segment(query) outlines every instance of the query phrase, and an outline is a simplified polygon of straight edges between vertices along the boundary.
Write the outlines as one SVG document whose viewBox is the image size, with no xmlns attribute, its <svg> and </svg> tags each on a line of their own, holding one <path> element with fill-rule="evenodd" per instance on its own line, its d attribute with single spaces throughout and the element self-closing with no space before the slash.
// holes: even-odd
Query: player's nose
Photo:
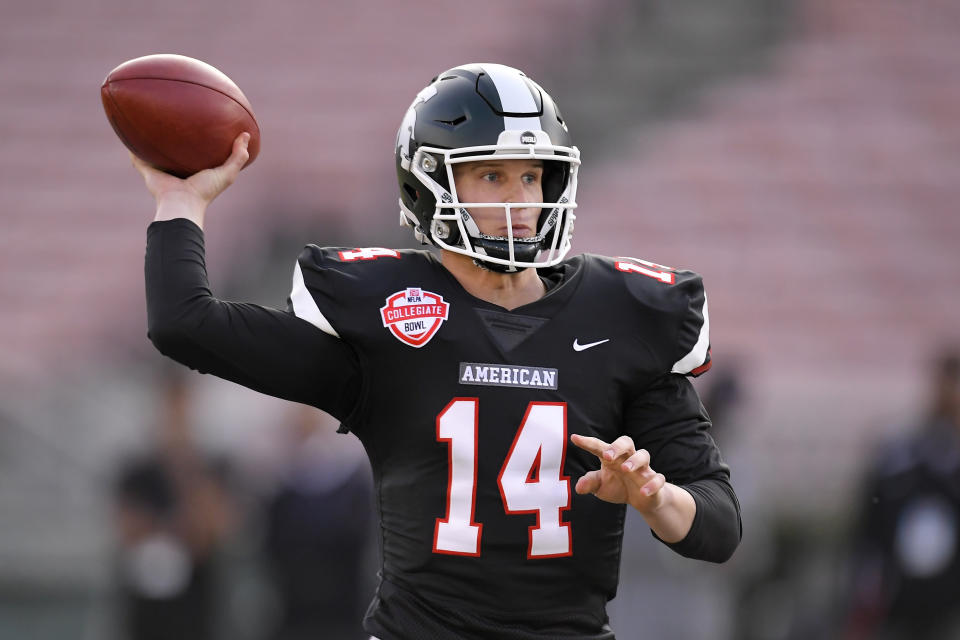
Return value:
<svg viewBox="0 0 960 640">
<path fill-rule="evenodd" d="M 508 180 L 501 195 L 502 202 L 507 203 L 517 203 L 538 202 L 539 200 L 535 196 L 532 189 L 528 188 L 521 178 Z"/>
</svg>

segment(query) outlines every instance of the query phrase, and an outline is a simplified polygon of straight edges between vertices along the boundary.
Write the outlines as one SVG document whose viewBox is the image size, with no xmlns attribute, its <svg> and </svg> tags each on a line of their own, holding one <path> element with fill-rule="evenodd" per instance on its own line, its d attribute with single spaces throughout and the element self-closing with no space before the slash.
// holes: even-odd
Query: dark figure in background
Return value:
<svg viewBox="0 0 960 640">
<path fill-rule="evenodd" d="M 233 513 L 226 487 L 224 468 L 208 461 L 197 451 L 191 435 L 188 414 L 189 399 L 185 372 L 168 373 L 163 382 L 156 450 L 126 462 L 117 477 L 115 488 L 115 515 L 119 541 L 119 582 L 123 637 L 128 640 L 206 640 L 215 637 L 217 598 L 215 555 L 231 528 Z"/>
<path fill-rule="evenodd" d="M 871 639 L 947 640 L 960 637 L 960 523 L 960 352 L 952 351 L 938 358 L 935 368 L 930 408 L 909 435 L 886 446 L 868 472 L 863 512 L 855 538 L 852 604 L 847 624 L 847 636 L 850 640 Z"/>
<path fill-rule="evenodd" d="M 739 366 L 735 362 L 721 368 L 712 370 L 713 381 L 703 395 L 703 405 L 709 408 L 709 414 L 712 422 L 714 439 L 721 443 L 724 438 L 732 437 L 735 429 L 735 413 L 743 403 L 745 394 Z"/>
<path fill-rule="evenodd" d="M 294 408 L 294 428 L 285 475 L 267 506 L 265 517 L 265 551 L 269 568 L 280 599 L 280 616 L 271 640 L 366 639 L 361 623 L 364 610 L 373 592 L 372 566 L 368 568 L 373 530 L 373 502 L 370 470 L 362 450 L 354 441 L 340 437 L 322 424 L 318 410 L 301 405 Z"/>
</svg>

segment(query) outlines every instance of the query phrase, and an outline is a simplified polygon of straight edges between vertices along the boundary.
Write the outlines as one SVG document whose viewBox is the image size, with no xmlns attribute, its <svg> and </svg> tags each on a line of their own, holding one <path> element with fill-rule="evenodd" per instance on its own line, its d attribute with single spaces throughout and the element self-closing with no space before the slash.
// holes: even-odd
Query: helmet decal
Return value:
<svg viewBox="0 0 960 640">
<path fill-rule="evenodd" d="M 416 125 L 416 107 L 436 95 L 437 89 L 432 83 L 420 91 L 408 109 L 405 115 L 398 132 L 396 145 L 399 150 L 404 168 L 409 170 L 409 165 L 411 157 L 410 148 L 410 144 Z"/>
</svg>

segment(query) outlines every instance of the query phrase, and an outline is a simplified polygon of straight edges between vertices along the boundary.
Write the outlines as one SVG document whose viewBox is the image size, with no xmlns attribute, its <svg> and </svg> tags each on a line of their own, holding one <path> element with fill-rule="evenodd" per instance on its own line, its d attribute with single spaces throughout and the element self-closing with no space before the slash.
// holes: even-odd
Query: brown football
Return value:
<svg viewBox="0 0 960 640">
<path fill-rule="evenodd" d="M 107 117 L 115 132 L 130 151 L 151 165 L 179 177 L 186 177 L 204 169 L 219 166 L 229 157 L 235 137 L 245 131 L 250 133 L 248 166 L 258 156 L 260 142 L 260 130 L 249 101 L 239 88 L 228 76 L 209 64 L 186 56 L 171 54 L 156 54 L 130 60 L 119 65 L 108 74 L 101 87 L 101 98 Z"/>
</svg>

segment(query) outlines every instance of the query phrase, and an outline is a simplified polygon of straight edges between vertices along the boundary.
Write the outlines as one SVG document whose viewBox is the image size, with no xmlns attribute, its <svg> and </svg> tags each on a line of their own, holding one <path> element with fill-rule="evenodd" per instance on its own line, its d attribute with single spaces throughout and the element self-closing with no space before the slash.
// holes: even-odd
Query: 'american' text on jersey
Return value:
<svg viewBox="0 0 960 640">
<path fill-rule="evenodd" d="M 558 379 L 557 369 L 525 366 L 506 366 L 493 364 L 473 363 L 461 363 L 459 379 L 461 384 L 522 387 L 527 388 L 557 389 Z"/>
</svg>

